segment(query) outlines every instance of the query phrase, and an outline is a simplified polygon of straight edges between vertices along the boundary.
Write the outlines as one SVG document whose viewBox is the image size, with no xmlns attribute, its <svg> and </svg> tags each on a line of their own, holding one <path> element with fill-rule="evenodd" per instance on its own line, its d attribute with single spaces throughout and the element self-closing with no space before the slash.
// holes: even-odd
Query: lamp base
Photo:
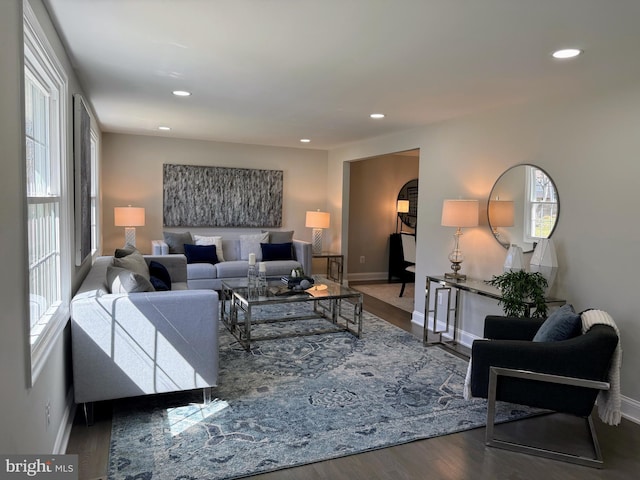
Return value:
<svg viewBox="0 0 640 480">
<path fill-rule="evenodd" d="M 454 273 L 448 273 L 448 272 L 444 274 L 444 278 L 446 279 L 460 281 L 466 281 L 468 277 L 464 274 Z"/>
<path fill-rule="evenodd" d="M 312 231 L 312 253 L 315 254 L 320 254 L 322 251 L 322 229 L 318 228 L 313 228 Z"/>
<path fill-rule="evenodd" d="M 448 272 L 444 274 L 444 278 L 447 279 L 459 281 L 466 281 L 467 275 L 458 273 L 461 268 L 461 260 L 452 262 L 451 266 L 452 272 Z M 462 256 L 456 248 L 450 257 L 451 258 L 456 258 L 455 252 L 458 252 L 458 259 Z"/>
<path fill-rule="evenodd" d="M 134 247 L 136 246 L 136 231 L 135 227 L 125 227 L 125 246 L 128 244 Z"/>
</svg>

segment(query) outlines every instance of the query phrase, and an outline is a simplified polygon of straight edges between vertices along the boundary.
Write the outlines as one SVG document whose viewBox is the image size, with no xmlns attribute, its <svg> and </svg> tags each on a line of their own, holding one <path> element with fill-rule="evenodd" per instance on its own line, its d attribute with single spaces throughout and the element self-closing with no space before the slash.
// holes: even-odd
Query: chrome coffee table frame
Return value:
<svg viewBox="0 0 640 480">
<path fill-rule="evenodd" d="M 280 279 L 268 279 L 267 291 L 262 296 L 254 289 L 249 291 L 246 279 L 237 279 L 222 281 L 221 300 L 221 318 L 223 323 L 245 349 L 250 352 L 252 342 L 294 336 L 347 331 L 359 338 L 362 331 L 362 313 L 363 297 L 361 293 L 322 277 L 314 277 L 315 285 L 323 284 L 327 286 L 326 290 L 320 292 L 320 296 L 314 296 L 305 292 L 292 295 L 275 295 L 269 291 L 269 287 L 283 286 Z M 329 327 L 302 333 L 297 332 L 285 334 L 262 335 L 258 337 L 252 335 L 252 328 L 260 324 L 280 322 L 293 322 L 315 318 L 325 318 Z M 313 303 L 313 310 L 311 314 L 286 318 L 256 319 L 254 314 L 256 309 L 266 306 L 280 304 L 293 304 L 296 303 Z M 343 310 L 342 300 L 349 300 L 353 305 Z"/>
</svg>

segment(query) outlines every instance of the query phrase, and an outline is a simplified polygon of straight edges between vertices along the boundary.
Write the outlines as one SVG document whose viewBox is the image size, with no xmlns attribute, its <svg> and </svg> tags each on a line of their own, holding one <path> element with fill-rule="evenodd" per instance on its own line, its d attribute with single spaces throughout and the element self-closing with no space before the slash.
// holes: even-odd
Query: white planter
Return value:
<svg viewBox="0 0 640 480">
<path fill-rule="evenodd" d="M 518 245 L 512 244 L 508 250 L 503 267 L 503 272 L 507 272 L 520 271 L 525 269 L 523 251 Z"/>
<path fill-rule="evenodd" d="M 558 268 L 557 258 L 554 245 L 552 239 L 541 239 L 537 244 L 530 261 L 530 272 L 539 272 L 548 282 L 548 291 L 550 290 L 555 280 Z"/>
</svg>

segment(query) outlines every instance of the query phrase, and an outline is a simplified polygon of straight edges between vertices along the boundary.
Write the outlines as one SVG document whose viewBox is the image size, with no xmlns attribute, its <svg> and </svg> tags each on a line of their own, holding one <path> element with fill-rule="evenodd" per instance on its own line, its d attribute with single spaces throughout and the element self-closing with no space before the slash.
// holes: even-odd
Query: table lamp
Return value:
<svg viewBox="0 0 640 480">
<path fill-rule="evenodd" d="M 118 227 L 125 227 L 125 245 L 129 244 L 135 247 L 136 245 L 136 234 L 135 227 L 145 225 L 145 209 L 141 207 L 133 207 L 130 205 L 127 207 L 114 207 L 114 225 Z"/>
<path fill-rule="evenodd" d="M 478 213 L 479 209 L 477 200 L 444 200 L 442 209 L 441 226 L 456 227 L 457 229 L 454 235 L 454 247 L 448 257 L 451 263 L 452 273 L 445 273 L 445 278 L 461 281 L 466 280 L 466 275 L 459 273 L 464 256 L 459 248 L 459 239 L 462 234 L 461 228 L 466 227 L 473 227 L 478 225 Z"/>
<path fill-rule="evenodd" d="M 397 200 L 397 207 L 396 209 L 398 214 L 397 217 L 396 233 L 399 233 L 401 230 L 399 226 L 400 224 L 400 213 L 408 213 L 409 211 L 409 200 Z"/>
<path fill-rule="evenodd" d="M 311 228 L 312 228 L 312 254 L 318 254 L 322 252 L 322 233 L 323 229 L 329 228 L 330 222 L 330 214 L 327 212 L 322 212 L 319 210 L 315 211 L 306 211 L 306 219 L 305 226 Z"/>
<path fill-rule="evenodd" d="M 493 233 L 496 238 L 500 236 L 498 229 L 498 227 L 509 227 L 514 226 L 514 202 L 509 200 L 490 200 L 488 207 L 488 220 Z"/>
</svg>

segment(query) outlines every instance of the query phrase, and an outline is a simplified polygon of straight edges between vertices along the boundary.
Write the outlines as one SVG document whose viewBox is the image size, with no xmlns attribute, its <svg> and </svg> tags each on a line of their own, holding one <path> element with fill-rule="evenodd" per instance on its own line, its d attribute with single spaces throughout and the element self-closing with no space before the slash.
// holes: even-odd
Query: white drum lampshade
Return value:
<svg viewBox="0 0 640 480">
<path fill-rule="evenodd" d="M 530 272 L 539 272 L 547 281 L 549 290 L 550 290 L 555 280 L 558 268 L 557 256 L 553 242 L 551 239 L 540 239 L 537 244 L 531 258 L 530 265 Z"/>
</svg>

